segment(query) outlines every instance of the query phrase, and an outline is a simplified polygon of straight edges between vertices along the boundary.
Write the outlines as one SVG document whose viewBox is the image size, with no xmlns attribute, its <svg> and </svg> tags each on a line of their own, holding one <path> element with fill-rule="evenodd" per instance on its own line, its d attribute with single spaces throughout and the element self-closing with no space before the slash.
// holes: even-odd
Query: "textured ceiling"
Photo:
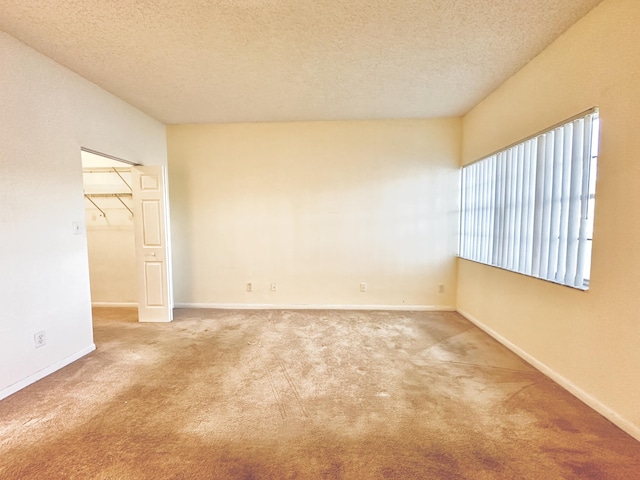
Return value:
<svg viewBox="0 0 640 480">
<path fill-rule="evenodd" d="M 166 124 L 229 122 L 437 117 L 463 115 L 602 0 L 110 0 L 0 0 L 0 28 L 13 36 Z"/>
</svg>

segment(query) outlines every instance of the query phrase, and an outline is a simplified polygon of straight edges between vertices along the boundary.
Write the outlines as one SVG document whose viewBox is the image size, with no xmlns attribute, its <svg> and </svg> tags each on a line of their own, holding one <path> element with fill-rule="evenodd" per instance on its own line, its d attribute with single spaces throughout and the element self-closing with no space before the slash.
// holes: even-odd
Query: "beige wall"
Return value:
<svg viewBox="0 0 640 480">
<path fill-rule="evenodd" d="M 469 162 L 592 106 L 599 105 L 601 114 L 601 147 L 598 174 L 591 289 L 584 292 L 461 260 L 458 265 L 458 309 L 500 336 L 574 392 L 640 439 L 640 267 L 640 54 L 640 2 L 633 0 L 606 0 L 469 113 L 464 119 L 463 159 Z"/>
<path fill-rule="evenodd" d="M 457 219 L 457 189 L 461 123 L 459 119 L 437 120 L 377 121 L 168 126 L 167 130 L 171 192 L 175 298 L 177 304 L 224 305 L 410 306 L 455 306 L 455 263 Z M 246 293 L 246 282 L 254 282 L 254 292 Z M 368 283 L 368 292 L 359 292 L 360 282 Z M 276 293 L 269 290 L 270 282 L 278 283 Z M 438 284 L 444 284 L 446 293 L 438 293 Z"/>
<path fill-rule="evenodd" d="M 85 147 L 144 164 L 166 164 L 166 139 L 163 125 L 0 31 L 0 153 L 0 306 L 0 399 L 93 350 L 86 235 L 84 229 L 83 183 L 80 148 Z M 47 343 L 38 349 L 34 348 L 33 334 L 45 330 Z M 80 235 L 74 235 L 72 225 L 76 221 L 81 227 Z"/>
</svg>

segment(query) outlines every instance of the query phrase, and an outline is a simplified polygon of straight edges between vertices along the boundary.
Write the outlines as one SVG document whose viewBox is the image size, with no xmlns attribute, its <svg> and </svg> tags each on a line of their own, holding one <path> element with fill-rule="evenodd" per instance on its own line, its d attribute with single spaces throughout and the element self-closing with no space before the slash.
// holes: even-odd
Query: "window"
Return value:
<svg viewBox="0 0 640 480">
<path fill-rule="evenodd" d="M 460 257 L 585 290 L 589 287 L 597 162 L 599 123 L 598 109 L 592 109 L 559 125 L 462 168 L 460 234 L 459 253 Z"/>
</svg>

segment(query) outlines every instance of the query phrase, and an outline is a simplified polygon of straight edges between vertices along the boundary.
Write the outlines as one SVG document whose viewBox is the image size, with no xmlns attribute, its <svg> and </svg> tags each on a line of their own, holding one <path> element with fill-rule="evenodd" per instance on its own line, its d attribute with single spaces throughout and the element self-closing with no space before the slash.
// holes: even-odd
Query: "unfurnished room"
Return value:
<svg viewBox="0 0 640 480">
<path fill-rule="evenodd" d="M 457 0 L 323 1 L 0 0 L 0 479 L 640 479 L 640 198 L 640 3 L 635 0 Z"/>
</svg>

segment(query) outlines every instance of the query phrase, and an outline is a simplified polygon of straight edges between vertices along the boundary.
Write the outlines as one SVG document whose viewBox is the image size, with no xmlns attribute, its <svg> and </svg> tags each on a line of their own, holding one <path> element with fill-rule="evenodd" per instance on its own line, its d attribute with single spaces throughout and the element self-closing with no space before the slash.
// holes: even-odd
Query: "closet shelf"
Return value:
<svg viewBox="0 0 640 480">
<path fill-rule="evenodd" d="M 85 197 L 95 198 L 104 197 L 116 197 L 120 198 L 121 197 L 130 198 L 132 197 L 132 193 L 84 193 Z"/>
<path fill-rule="evenodd" d="M 85 193 L 84 197 L 98 209 L 102 215 L 102 216 L 106 218 L 106 212 L 101 209 L 92 198 L 117 198 L 124 207 L 129 211 L 133 217 L 134 213 L 128 205 L 123 201 L 121 197 L 132 197 L 132 193 L 92 193 Z"/>
<path fill-rule="evenodd" d="M 83 169 L 83 173 L 101 173 L 116 174 L 121 182 L 127 187 L 129 191 L 125 193 L 84 193 L 85 198 L 95 206 L 99 210 L 103 217 L 106 217 L 106 212 L 99 207 L 93 199 L 96 198 L 116 198 L 130 213 L 133 217 L 134 214 L 130 207 L 122 200 L 122 197 L 132 198 L 132 189 L 130 184 L 124 178 L 121 173 L 126 173 L 130 172 L 130 168 L 124 169 L 117 169 L 116 167 L 104 168 L 96 167 L 94 168 L 89 168 Z"/>
</svg>

